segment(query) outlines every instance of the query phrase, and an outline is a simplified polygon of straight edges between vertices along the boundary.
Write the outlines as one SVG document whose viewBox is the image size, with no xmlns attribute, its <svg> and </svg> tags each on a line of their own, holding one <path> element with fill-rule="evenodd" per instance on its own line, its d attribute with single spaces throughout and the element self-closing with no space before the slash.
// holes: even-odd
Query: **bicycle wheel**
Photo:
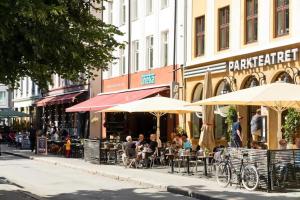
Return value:
<svg viewBox="0 0 300 200">
<path fill-rule="evenodd" d="M 229 165 L 223 162 L 222 162 L 217 166 L 216 175 L 217 182 L 220 186 L 225 187 L 227 187 L 229 185 L 231 177 L 231 173 Z"/>
<path fill-rule="evenodd" d="M 259 180 L 259 175 L 256 167 L 252 165 L 248 165 L 246 166 L 245 166 L 242 172 L 242 183 L 245 188 L 250 191 L 251 191 L 255 190 L 258 186 Z"/>
</svg>

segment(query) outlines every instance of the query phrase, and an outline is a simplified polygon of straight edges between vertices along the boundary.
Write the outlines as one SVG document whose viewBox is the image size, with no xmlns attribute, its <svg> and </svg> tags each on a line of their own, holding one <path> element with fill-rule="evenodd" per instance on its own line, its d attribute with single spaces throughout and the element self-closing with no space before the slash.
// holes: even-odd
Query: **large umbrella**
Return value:
<svg viewBox="0 0 300 200">
<path fill-rule="evenodd" d="M 0 109 L 0 118 L 7 118 L 22 117 L 30 117 L 30 115 L 25 113 L 16 111 L 9 108 L 4 108 Z"/>
<path fill-rule="evenodd" d="M 193 106 L 198 105 L 249 105 L 266 106 L 271 108 L 276 111 L 277 111 L 278 115 L 278 127 L 277 138 L 279 141 L 282 137 L 281 128 L 281 115 L 283 111 L 290 107 L 295 108 L 300 108 L 300 85 L 298 85 L 282 82 L 277 82 L 271 84 L 265 85 L 244 89 L 210 98 L 200 101 L 189 104 Z"/>
<path fill-rule="evenodd" d="M 201 131 L 201 137 L 200 135 L 199 145 L 202 147 L 207 148 L 212 150 L 213 149 L 215 144 L 213 132 L 214 124 L 214 110 L 213 106 L 209 105 L 204 105 L 203 108 L 203 112 L 202 116 L 203 124 Z M 211 74 L 210 72 L 206 72 L 204 82 L 203 100 L 211 97 L 212 95 L 212 85 Z"/>
<path fill-rule="evenodd" d="M 195 112 L 202 112 L 202 107 L 198 106 L 185 106 L 188 102 L 170 98 L 159 96 L 154 96 L 156 97 L 152 97 L 123 104 L 100 111 L 101 112 L 148 112 L 156 116 L 157 122 L 157 128 L 156 132 L 159 145 L 161 142 L 159 138 L 160 136 L 160 117 L 167 113 L 176 114 L 181 114 Z"/>
</svg>

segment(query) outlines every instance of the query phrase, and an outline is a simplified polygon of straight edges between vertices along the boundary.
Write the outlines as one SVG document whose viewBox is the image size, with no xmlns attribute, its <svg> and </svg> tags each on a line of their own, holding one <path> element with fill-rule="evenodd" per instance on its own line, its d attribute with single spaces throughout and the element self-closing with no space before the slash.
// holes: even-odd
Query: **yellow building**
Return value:
<svg viewBox="0 0 300 200">
<path fill-rule="evenodd" d="M 187 32 L 190 33 L 187 37 L 187 61 L 184 72 L 186 97 L 186 100 L 192 102 L 202 99 L 202 92 L 205 72 L 209 70 L 212 74 L 213 94 L 216 95 L 223 93 L 250 87 L 262 84 L 268 84 L 279 80 L 297 83 L 300 81 L 299 51 L 300 45 L 300 25 L 296 23 L 300 16 L 300 1 L 296 0 L 192 0 L 188 6 L 188 10 L 192 10 L 187 18 Z M 263 139 L 269 148 L 276 148 L 278 143 L 277 134 L 277 116 L 275 111 L 265 108 L 261 108 L 263 116 Z M 243 128 L 243 145 L 250 145 L 250 121 L 252 116 L 259 107 L 248 106 L 237 106 L 237 109 L 244 118 L 241 124 Z M 187 128 L 194 143 L 198 141 L 200 131 L 202 124 L 201 119 L 195 114 L 187 116 Z M 214 132 L 217 143 L 225 143 L 224 138 L 226 130 L 225 118 L 215 114 Z"/>
</svg>

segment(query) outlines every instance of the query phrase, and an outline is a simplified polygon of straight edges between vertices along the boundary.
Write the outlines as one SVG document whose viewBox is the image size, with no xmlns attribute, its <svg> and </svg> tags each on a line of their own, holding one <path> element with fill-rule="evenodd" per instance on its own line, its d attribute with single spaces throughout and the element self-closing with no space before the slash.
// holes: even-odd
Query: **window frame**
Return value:
<svg viewBox="0 0 300 200">
<path fill-rule="evenodd" d="M 130 0 L 132 1 L 131 4 L 131 21 L 133 21 L 137 20 L 139 16 L 138 13 L 139 9 L 138 11 L 138 0 Z"/>
<path fill-rule="evenodd" d="M 257 42 L 258 38 L 258 0 L 245 0 L 245 44 L 248 44 L 252 43 Z M 257 32 L 256 35 L 256 39 L 254 39 L 250 40 L 248 37 L 248 21 L 251 21 L 252 31 L 254 31 L 250 34 L 253 34 L 254 36 L 255 30 L 254 32 L 255 25 L 255 18 L 257 22 L 256 24 L 256 28 Z M 248 11 L 247 2 L 250 1 L 251 1 L 251 4 L 253 12 L 249 15 L 248 16 Z M 255 1 L 257 1 L 257 6 L 256 11 L 257 9 L 257 13 L 255 13 Z"/>
<path fill-rule="evenodd" d="M 139 56 L 140 56 L 139 51 L 140 53 L 139 48 L 139 40 L 136 40 L 132 41 L 132 64 L 133 72 L 138 72 L 139 70 L 139 63 L 140 65 L 139 61 L 140 63 Z"/>
<path fill-rule="evenodd" d="M 169 32 L 167 29 L 166 31 L 162 31 L 161 34 L 161 65 L 163 66 L 167 66 L 168 64 L 169 54 L 168 50 L 169 52 Z M 165 37 L 166 35 L 166 39 L 165 41 Z M 167 48 L 164 47 L 167 46 Z M 166 59 L 165 57 L 166 54 Z"/>
<path fill-rule="evenodd" d="M 0 98 L 0 105 L 2 106 L 6 105 L 7 94 L 6 93 L 8 92 L 4 91 L 0 91 L 0 95 L 1 93 L 0 97 L 1 95 L 3 96 L 3 100 Z"/>
<path fill-rule="evenodd" d="M 153 69 L 154 67 L 154 36 L 152 35 L 150 35 L 146 37 L 146 60 L 147 68 L 149 69 Z M 150 62 L 151 57 L 150 54 L 152 51 L 152 67 L 151 64 L 151 60 Z"/>
<path fill-rule="evenodd" d="M 121 0 L 120 3 L 120 26 L 125 25 L 126 21 L 126 7 L 125 0 Z"/>
<path fill-rule="evenodd" d="M 125 49 L 120 49 L 120 53 L 119 51 L 120 55 L 119 62 L 120 71 L 120 75 L 122 75 L 126 74 L 126 60 L 125 53 Z"/>
<path fill-rule="evenodd" d="M 152 15 L 153 13 L 153 0 L 146 0 L 146 16 Z M 151 5 L 151 10 L 149 10 L 149 5 Z"/>
<path fill-rule="evenodd" d="M 224 7 L 218 9 L 218 50 L 220 51 L 224 50 L 229 49 L 230 43 L 230 6 L 228 5 Z M 228 32 L 226 36 L 226 46 L 224 47 L 221 46 L 222 42 L 221 41 L 221 34 L 222 30 L 227 30 L 228 28 Z M 228 17 L 226 14 L 225 17 L 225 21 L 227 21 L 226 18 L 227 20 L 228 18 L 228 22 L 221 24 L 221 15 L 222 11 L 226 12 L 227 8 L 228 10 Z"/>
<path fill-rule="evenodd" d="M 203 16 L 200 16 L 196 18 L 195 19 L 195 57 L 199 57 L 204 55 L 205 53 L 205 15 L 201 15 Z M 201 52 L 202 45 L 201 44 L 199 48 L 197 44 L 198 38 L 202 41 L 203 40 L 203 48 Z M 203 28 L 203 30 L 199 31 L 199 33 L 196 31 L 198 30 L 197 27 L 198 22 L 197 24 L 198 19 L 200 22 L 199 21 L 200 28 L 200 30 L 202 26 Z M 202 21 L 203 25 L 201 23 Z M 201 39 L 202 37 L 202 40 Z"/>
<path fill-rule="evenodd" d="M 290 30 L 290 14 L 289 9 L 290 1 L 286 6 L 285 2 L 287 2 L 284 0 L 284 5 L 279 7 L 278 4 L 278 0 L 274 0 L 274 20 L 275 26 L 274 24 L 275 30 L 275 37 L 279 37 L 284 36 L 289 34 Z M 282 11 L 283 13 L 283 17 L 284 15 L 283 22 L 284 32 L 281 34 L 279 34 L 277 30 L 278 30 L 278 13 Z M 287 29 L 286 24 L 286 12 L 288 9 L 289 14 L 288 18 L 289 22 L 289 26 Z"/>
<path fill-rule="evenodd" d="M 161 5 L 160 3 L 161 9 L 161 10 L 166 8 L 169 7 L 169 0 L 161 0 Z M 164 4 L 164 2 L 165 2 L 165 3 Z"/>
</svg>

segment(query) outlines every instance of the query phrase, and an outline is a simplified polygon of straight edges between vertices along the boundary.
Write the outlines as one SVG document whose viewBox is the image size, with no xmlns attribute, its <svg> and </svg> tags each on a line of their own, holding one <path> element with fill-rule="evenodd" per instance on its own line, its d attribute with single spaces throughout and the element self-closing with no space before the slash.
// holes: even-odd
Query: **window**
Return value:
<svg viewBox="0 0 300 200">
<path fill-rule="evenodd" d="M 107 13 L 108 17 L 107 15 L 108 19 L 108 23 L 111 24 L 113 23 L 113 2 L 111 1 L 106 2 L 108 3 Z"/>
<path fill-rule="evenodd" d="M 146 56 L 147 65 L 148 69 L 152 69 L 154 65 L 153 62 L 154 62 L 153 51 L 153 36 L 149 36 L 146 38 L 146 42 L 147 48 L 146 46 L 147 50 L 146 48 L 147 53 Z"/>
<path fill-rule="evenodd" d="M 205 18 L 206 17 L 203 16 L 196 18 L 195 25 L 196 36 L 195 34 L 196 42 L 195 42 L 196 44 L 195 55 L 196 57 L 200 56 L 204 54 L 205 42 Z"/>
<path fill-rule="evenodd" d="M 153 12 L 153 0 L 146 0 L 146 15 L 151 15 Z"/>
<path fill-rule="evenodd" d="M 120 61 L 119 59 L 120 69 L 120 74 L 123 75 L 126 73 L 126 62 L 124 49 L 120 49 L 120 59 L 119 57 Z"/>
<path fill-rule="evenodd" d="M 228 49 L 229 47 L 229 12 L 230 14 L 229 6 L 219 9 L 219 50 Z"/>
<path fill-rule="evenodd" d="M 21 79 L 20 82 L 20 95 L 22 98 L 23 94 L 23 90 L 24 86 L 23 81 L 25 80 Z"/>
<path fill-rule="evenodd" d="M 107 72 L 109 78 L 112 77 L 112 63 L 109 63 L 108 66 L 108 72 L 107 70 L 108 74 Z"/>
<path fill-rule="evenodd" d="M 167 0 L 161 0 L 161 9 L 163 9 L 167 7 L 168 7 L 169 3 L 169 1 Z"/>
<path fill-rule="evenodd" d="M 289 33 L 289 0 L 275 0 L 275 26 L 276 36 L 280 36 L 285 35 Z"/>
<path fill-rule="evenodd" d="M 246 43 L 249 43 L 257 41 L 257 24 L 258 20 L 257 16 L 258 12 L 258 0 L 246 0 Z"/>
<path fill-rule="evenodd" d="M 196 138 L 194 139 L 200 138 L 200 135 L 203 122 L 202 119 L 201 113 L 193 113 L 191 114 L 191 118 L 192 124 L 191 122 L 192 134 L 192 138 Z M 194 102 L 202 100 L 203 92 L 203 86 L 200 82 L 199 84 L 197 84 L 194 90 L 192 98 L 192 102 Z"/>
<path fill-rule="evenodd" d="M 133 64 L 132 62 L 133 69 L 135 72 L 139 71 L 139 41 L 135 40 L 137 41 L 133 41 L 132 44 L 132 60 Z"/>
<path fill-rule="evenodd" d="M 126 12 L 125 0 L 121 0 L 120 3 L 120 25 L 124 25 L 125 24 Z"/>
<path fill-rule="evenodd" d="M 131 18 L 132 17 L 131 19 L 134 20 L 138 19 L 138 0 L 131 0 L 131 4 L 132 14 Z"/>
<path fill-rule="evenodd" d="M 35 96 L 35 90 L 36 84 L 33 82 L 32 81 L 31 94 L 33 96 Z"/>
<path fill-rule="evenodd" d="M 30 94 L 29 93 L 29 79 L 30 78 L 26 77 L 26 95 Z"/>
<path fill-rule="evenodd" d="M 163 66 L 167 66 L 168 62 L 168 31 L 164 31 L 166 32 L 162 32 L 161 37 L 161 64 Z"/>
<path fill-rule="evenodd" d="M 6 92 L 4 91 L 0 91 L 0 105 L 5 105 L 6 103 Z"/>
</svg>

